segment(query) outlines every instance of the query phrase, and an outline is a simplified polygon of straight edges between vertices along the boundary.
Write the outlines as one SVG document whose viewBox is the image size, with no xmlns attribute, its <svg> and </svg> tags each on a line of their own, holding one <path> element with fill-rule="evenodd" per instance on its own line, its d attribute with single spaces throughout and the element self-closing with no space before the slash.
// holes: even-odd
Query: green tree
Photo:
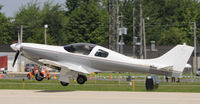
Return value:
<svg viewBox="0 0 200 104">
<path fill-rule="evenodd" d="M 41 9 L 41 7 L 38 2 L 31 2 L 26 5 L 27 6 L 22 6 L 16 15 L 15 20 L 15 26 L 18 26 L 23 25 L 24 27 L 24 34 L 23 38 L 25 42 L 44 43 L 44 25 L 47 24 L 48 24 L 47 39 L 47 43 L 50 44 L 59 44 L 59 45 L 64 43 L 64 40 L 63 40 L 65 36 L 63 35 L 64 33 L 63 28 L 66 22 L 64 21 L 66 21 L 63 8 L 62 10 L 61 7 L 61 5 L 56 4 L 54 5 L 50 2 L 45 2 Z"/>
<path fill-rule="evenodd" d="M 181 31 L 180 29 L 176 28 L 172 27 L 174 28 L 171 28 L 168 30 L 162 33 L 161 36 L 160 40 L 158 42 L 159 44 L 164 45 L 171 45 L 178 44 L 187 43 L 188 44 L 189 43 L 189 39 L 187 37 L 186 32 Z"/>
<path fill-rule="evenodd" d="M 105 14 L 105 9 L 104 9 L 100 6 L 98 2 L 91 0 L 89 2 L 85 2 L 81 4 L 79 8 L 77 8 L 73 11 L 69 17 L 69 19 L 66 28 L 66 32 L 67 36 L 66 39 L 68 43 L 75 42 L 81 42 L 98 43 L 104 43 L 107 39 L 108 34 L 106 29 L 108 27 L 106 23 L 107 23 L 108 14 L 106 12 Z"/>
<path fill-rule="evenodd" d="M 73 11 L 80 6 L 82 0 L 66 0 L 67 16 L 69 13 L 70 15 L 72 11 Z"/>
<path fill-rule="evenodd" d="M 100 44 L 108 42 L 108 13 L 107 9 L 108 5 L 108 0 L 66 0 L 66 10 L 62 9 L 61 5 L 53 5 L 48 2 L 41 6 L 36 2 L 32 2 L 22 7 L 15 17 L 15 26 L 24 25 L 25 28 L 24 33 L 24 38 L 25 42 L 31 42 L 44 43 L 44 25 L 47 24 L 49 25 L 48 32 L 48 43 L 61 45 L 69 43 L 80 42 L 87 42 Z M 187 43 L 192 44 L 193 40 L 193 31 L 190 29 L 194 26 L 191 22 L 197 21 L 197 39 L 200 40 L 200 28 L 200 5 L 199 0 L 143 0 L 143 19 L 149 18 L 149 20 L 145 20 L 146 28 L 146 39 L 148 44 L 152 40 L 156 40 L 158 44 L 164 44 L 159 40 L 165 40 L 164 37 L 169 38 L 171 37 L 174 38 L 171 34 L 175 34 L 179 31 L 182 33 L 177 35 L 178 39 L 176 40 L 182 40 L 180 35 L 184 35 L 183 38 Z M 133 18 L 133 2 L 136 0 L 119 0 L 120 8 L 120 15 L 123 15 L 123 26 L 128 28 L 128 34 L 124 38 L 126 44 L 132 44 Z M 13 36 L 9 35 L 3 40 L 9 40 Z M 167 31 L 174 32 L 172 33 L 166 34 Z M 136 24 L 136 28 L 138 29 L 139 25 L 140 24 Z M 136 30 L 137 35 L 139 30 L 137 30 Z M 176 44 L 176 41 L 171 43 Z M 138 9 L 138 6 L 135 8 Z M 6 32 L 3 33 L 6 34 Z"/>
<path fill-rule="evenodd" d="M 34 30 L 39 30 L 37 29 L 42 28 L 42 26 L 41 22 L 42 22 L 40 18 L 40 12 L 39 14 L 40 9 L 39 4 L 35 2 L 30 2 L 32 3 L 28 3 L 26 7 L 25 5 L 20 8 L 15 17 L 15 26 L 19 28 L 22 24 L 24 26 L 23 37 L 23 41 L 26 42 L 31 42 L 26 40 L 28 40 L 28 38 L 36 37 L 34 36 L 37 34 L 43 34 L 40 32 Z M 33 42 L 34 42 L 34 41 L 30 41 Z M 34 40 L 36 41 L 38 40 Z"/>
<path fill-rule="evenodd" d="M 200 20 L 199 12 L 200 10 L 200 4 L 198 0 L 143 0 L 143 10 L 144 18 L 149 17 L 150 19 L 151 20 L 146 20 L 146 34 L 147 39 L 146 39 L 148 43 L 152 40 L 158 40 L 164 35 L 160 35 L 164 32 L 169 30 L 169 28 L 173 28 L 171 27 L 177 28 L 186 33 L 187 34 L 186 37 L 188 39 L 188 43 L 191 44 L 193 41 L 192 37 L 193 38 L 191 29 L 192 25 L 191 22 L 198 21 Z M 173 34 L 175 33 L 170 33 Z"/>
<path fill-rule="evenodd" d="M 59 4 L 54 5 L 50 4 L 52 3 L 46 2 L 43 7 L 41 11 L 40 10 L 40 14 L 42 19 L 42 25 L 48 24 L 49 28 L 48 26 L 48 32 L 51 37 L 51 38 L 48 39 L 54 39 L 55 44 L 60 45 L 66 44 L 64 39 L 65 39 L 66 36 L 64 28 L 65 28 L 67 21 L 68 18 L 65 16 L 65 12 Z"/>
<path fill-rule="evenodd" d="M 12 25 L 10 21 L 10 18 L 5 17 L 5 15 L 4 14 L 0 12 L 0 44 L 8 44 L 12 39 L 11 34 L 12 36 L 13 31 L 12 33 Z M 0 11 L 2 7 L 0 4 Z"/>
</svg>

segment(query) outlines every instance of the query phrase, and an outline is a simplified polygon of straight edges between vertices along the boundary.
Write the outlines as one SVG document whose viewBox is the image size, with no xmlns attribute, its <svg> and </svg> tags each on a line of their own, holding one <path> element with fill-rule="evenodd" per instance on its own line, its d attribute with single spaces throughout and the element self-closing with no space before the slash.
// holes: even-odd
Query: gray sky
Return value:
<svg viewBox="0 0 200 104">
<path fill-rule="evenodd" d="M 50 1 L 48 0 L 0 0 L 0 5 L 3 5 L 3 7 L 1 11 L 2 12 L 8 17 L 13 17 L 17 11 L 18 11 L 21 6 L 26 4 L 32 1 L 37 1 L 42 4 L 43 3 L 47 1 Z M 63 4 L 64 5 L 66 0 L 49 0 L 56 4 L 57 3 Z"/>
</svg>

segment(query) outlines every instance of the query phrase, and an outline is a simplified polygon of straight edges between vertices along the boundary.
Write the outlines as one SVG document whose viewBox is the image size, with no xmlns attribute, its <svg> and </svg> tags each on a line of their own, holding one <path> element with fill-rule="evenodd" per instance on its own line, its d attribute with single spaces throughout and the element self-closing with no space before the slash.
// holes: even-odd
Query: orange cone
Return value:
<svg viewBox="0 0 200 104">
<path fill-rule="evenodd" d="M 110 79 L 112 79 L 112 75 L 110 75 Z"/>
<path fill-rule="evenodd" d="M 0 78 L 1 80 L 2 76 L 0 73 Z"/>
</svg>

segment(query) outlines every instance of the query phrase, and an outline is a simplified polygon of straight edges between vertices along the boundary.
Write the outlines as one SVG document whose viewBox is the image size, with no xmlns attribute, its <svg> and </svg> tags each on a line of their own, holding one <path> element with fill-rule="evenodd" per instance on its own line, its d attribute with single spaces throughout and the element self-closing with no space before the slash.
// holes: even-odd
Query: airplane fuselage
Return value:
<svg viewBox="0 0 200 104">
<path fill-rule="evenodd" d="M 17 58 L 20 53 L 27 58 L 41 64 L 48 64 L 56 66 L 61 68 L 59 80 L 63 86 L 67 86 L 70 82 L 70 78 L 75 77 L 77 78 L 77 83 L 82 84 L 87 80 L 86 76 L 82 74 L 89 74 L 93 72 L 136 72 L 145 73 L 158 74 L 170 76 L 180 76 L 192 53 L 193 47 L 185 45 L 178 45 L 163 55 L 157 58 L 151 59 L 137 59 L 129 57 L 113 51 L 109 49 L 94 44 L 84 43 L 79 43 L 71 44 L 64 46 L 56 46 L 40 44 L 28 43 L 22 43 L 18 42 L 20 43 L 10 45 L 16 52 L 13 64 L 14 67 Z M 42 76 L 39 72 L 35 78 L 42 78 Z M 176 60 L 179 59 L 179 61 Z"/>
<path fill-rule="evenodd" d="M 150 65 L 140 65 L 137 63 L 143 63 L 137 59 L 134 59 L 115 52 L 100 46 L 95 46 L 93 50 L 91 51 L 89 55 L 85 55 L 81 54 L 67 52 L 64 48 L 63 46 L 55 46 L 38 44 L 26 43 L 22 43 L 21 48 L 22 46 L 22 50 L 23 56 L 34 61 L 38 62 L 39 59 L 46 59 L 56 61 L 65 64 L 65 63 L 69 63 L 81 65 L 89 67 L 96 70 L 96 72 L 106 71 L 115 72 L 145 72 L 145 73 L 149 72 L 150 66 Z M 96 51 L 98 50 L 101 49 L 109 53 L 108 57 L 99 57 L 95 56 Z"/>
</svg>

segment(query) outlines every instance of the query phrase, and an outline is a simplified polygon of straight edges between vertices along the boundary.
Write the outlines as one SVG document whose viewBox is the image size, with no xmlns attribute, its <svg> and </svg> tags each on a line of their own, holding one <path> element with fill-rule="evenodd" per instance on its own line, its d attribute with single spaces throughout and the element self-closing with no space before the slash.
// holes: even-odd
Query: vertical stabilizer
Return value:
<svg viewBox="0 0 200 104">
<path fill-rule="evenodd" d="M 184 68 L 186 65 L 193 51 L 194 47 L 189 46 L 185 45 L 178 45 L 176 46 L 172 49 L 160 57 L 153 60 L 155 63 L 168 66 L 172 66 L 172 70 L 176 72 L 181 72 L 185 69 Z"/>
</svg>

